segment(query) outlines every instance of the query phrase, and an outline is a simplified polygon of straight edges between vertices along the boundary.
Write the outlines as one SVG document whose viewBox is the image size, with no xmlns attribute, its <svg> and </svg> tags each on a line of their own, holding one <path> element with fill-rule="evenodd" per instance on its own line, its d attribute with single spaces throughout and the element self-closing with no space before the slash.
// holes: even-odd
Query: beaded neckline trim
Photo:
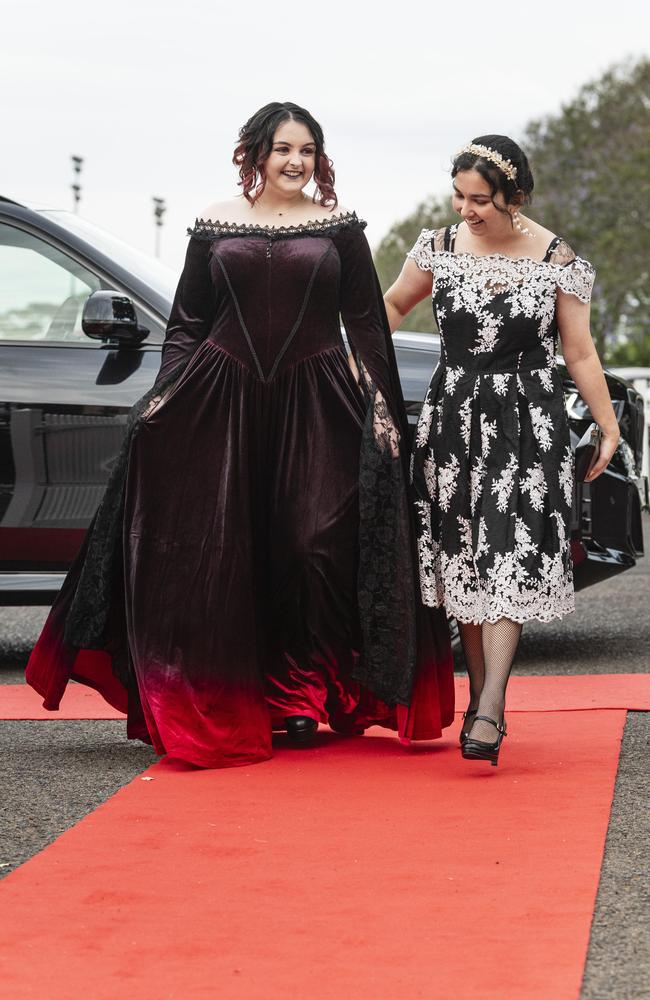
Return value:
<svg viewBox="0 0 650 1000">
<path fill-rule="evenodd" d="M 225 235 L 263 235 L 269 238 L 283 238 L 305 234 L 329 232 L 343 226 L 356 223 L 362 228 L 366 228 L 366 222 L 358 218 L 356 212 L 352 211 L 332 218 L 320 220 L 312 220 L 305 223 L 292 226 L 269 226 L 254 224 L 222 222 L 218 220 L 205 220 L 197 218 L 194 227 L 187 230 L 188 234 L 197 238 L 210 239 Z"/>
</svg>

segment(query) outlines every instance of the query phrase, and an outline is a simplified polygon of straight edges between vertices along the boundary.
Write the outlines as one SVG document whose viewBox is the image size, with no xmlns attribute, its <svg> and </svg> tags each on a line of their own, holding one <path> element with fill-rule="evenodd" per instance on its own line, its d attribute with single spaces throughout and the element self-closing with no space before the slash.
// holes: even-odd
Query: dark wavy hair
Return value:
<svg viewBox="0 0 650 1000">
<path fill-rule="evenodd" d="M 500 192 L 506 204 L 529 204 L 532 200 L 532 194 L 534 187 L 534 179 L 527 156 L 518 144 L 508 137 L 501 135 L 484 135 L 472 139 L 471 143 L 488 147 L 501 155 L 505 160 L 509 160 L 517 170 L 516 181 L 510 180 L 500 167 L 484 157 L 468 152 L 462 152 L 454 158 L 451 175 L 454 179 L 459 172 L 473 169 L 490 185 L 492 203 L 501 213 L 507 210 L 495 203 L 495 198 Z"/>
<path fill-rule="evenodd" d="M 325 153 L 323 132 L 321 126 L 306 109 L 290 102 L 271 102 L 257 111 L 239 131 L 239 142 L 234 152 L 233 162 L 239 169 L 239 184 L 247 201 L 252 205 L 263 193 L 266 181 L 264 165 L 272 149 L 275 132 L 285 121 L 292 120 L 304 124 L 311 134 L 315 145 L 315 167 L 313 177 L 316 187 L 312 200 L 322 205 L 336 207 L 338 200 L 334 189 L 335 175 L 332 162 Z"/>
</svg>

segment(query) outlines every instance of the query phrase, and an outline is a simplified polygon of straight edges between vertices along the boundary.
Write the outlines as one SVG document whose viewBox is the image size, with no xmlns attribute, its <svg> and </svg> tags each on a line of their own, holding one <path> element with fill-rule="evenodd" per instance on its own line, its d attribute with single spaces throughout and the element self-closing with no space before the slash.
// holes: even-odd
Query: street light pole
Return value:
<svg viewBox="0 0 650 1000">
<path fill-rule="evenodd" d="M 75 178 L 71 186 L 73 194 L 74 213 L 77 213 L 80 200 L 81 200 L 81 186 L 80 179 L 83 163 L 83 157 L 73 155 L 71 157 Z"/>
<path fill-rule="evenodd" d="M 163 218 L 166 211 L 166 204 L 164 199 L 159 197 L 153 197 L 155 226 L 155 256 L 160 258 L 161 240 L 161 231 L 163 223 Z"/>
</svg>

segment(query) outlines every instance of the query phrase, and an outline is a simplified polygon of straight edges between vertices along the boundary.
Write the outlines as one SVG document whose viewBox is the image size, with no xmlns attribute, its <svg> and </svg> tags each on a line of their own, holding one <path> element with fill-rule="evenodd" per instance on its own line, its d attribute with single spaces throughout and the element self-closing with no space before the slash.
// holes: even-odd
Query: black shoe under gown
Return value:
<svg viewBox="0 0 650 1000">
<path fill-rule="evenodd" d="M 112 703 L 128 713 L 128 735 L 151 741 L 156 750 L 202 766 L 215 767 L 258 762 L 271 756 L 271 733 L 290 715 L 305 715 L 352 734 L 375 722 L 399 729 L 403 738 L 434 738 L 453 720 L 453 677 L 446 625 L 436 613 L 418 609 L 406 487 L 406 428 L 394 357 L 367 243 L 355 215 L 283 230 L 199 222 L 194 229 L 169 324 L 157 386 L 134 410 L 131 429 L 99 510 L 28 664 L 27 679 L 55 709 L 70 677 L 95 687 Z M 339 312 L 364 378 L 361 389 L 351 373 L 340 331 Z"/>
</svg>

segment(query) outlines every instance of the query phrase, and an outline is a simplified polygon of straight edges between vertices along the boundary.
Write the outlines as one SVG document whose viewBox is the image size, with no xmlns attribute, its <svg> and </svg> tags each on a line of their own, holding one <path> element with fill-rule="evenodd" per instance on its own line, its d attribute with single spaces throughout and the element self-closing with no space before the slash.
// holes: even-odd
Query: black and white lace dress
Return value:
<svg viewBox="0 0 650 1000">
<path fill-rule="evenodd" d="M 573 460 L 561 381 L 554 361 L 557 341 L 556 298 L 558 289 L 589 302 L 595 270 L 558 237 L 553 240 L 543 260 L 454 252 L 457 225 L 443 230 L 423 230 L 408 256 L 433 275 L 433 311 L 441 335 L 441 360 L 433 375 L 417 428 L 412 470 L 417 512 L 421 592 L 425 605 L 444 606 L 449 617 L 476 623 L 507 617 L 517 622 L 554 619 L 575 610 L 569 532 L 573 482 Z"/>
</svg>

